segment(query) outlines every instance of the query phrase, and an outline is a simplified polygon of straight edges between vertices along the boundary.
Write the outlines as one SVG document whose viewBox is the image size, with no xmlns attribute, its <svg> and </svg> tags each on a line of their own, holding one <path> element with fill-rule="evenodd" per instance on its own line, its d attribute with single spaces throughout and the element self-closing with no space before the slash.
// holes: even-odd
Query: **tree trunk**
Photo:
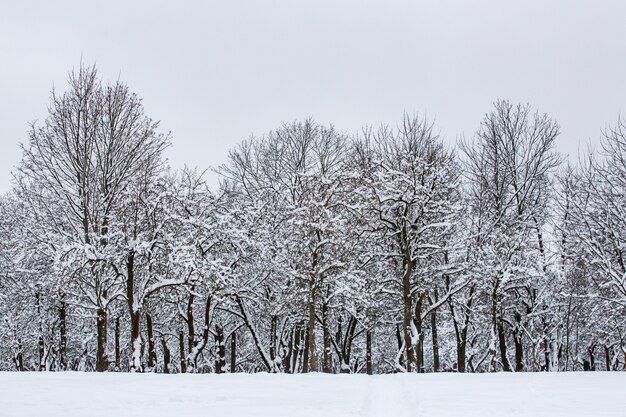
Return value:
<svg viewBox="0 0 626 417">
<path fill-rule="evenodd" d="M 116 371 L 120 371 L 121 354 L 120 343 L 120 317 L 117 317 L 115 323 L 115 369 Z"/>
<path fill-rule="evenodd" d="M 492 293 L 492 324 L 494 329 L 494 333 L 497 335 L 500 354 L 503 370 L 507 372 L 512 371 L 508 360 L 506 346 L 506 339 L 504 331 L 503 321 L 500 313 L 499 312 L 500 303 L 498 301 L 498 289 L 499 291 L 500 280 L 497 280 Z"/>
<path fill-rule="evenodd" d="M 276 336 L 277 330 L 277 325 L 278 317 L 276 316 L 272 316 L 271 321 L 270 329 L 270 333 L 269 354 L 272 361 L 275 361 L 276 356 L 277 334 Z"/>
<path fill-rule="evenodd" d="M 212 298 L 209 293 L 205 304 L 204 315 L 204 324 L 202 333 L 202 337 L 200 341 L 194 342 L 193 338 L 189 339 L 189 343 L 193 343 L 193 347 L 189 353 L 187 363 L 188 361 L 187 372 L 193 372 L 197 366 L 197 359 L 200 354 L 208 343 L 210 322 L 211 318 L 211 310 Z M 193 316 L 191 313 L 186 319 L 192 323 L 190 330 L 193 331 Z M 188 315 L 191 310 L 188 307 Z"/>
<path fill-rule="evenodd" d="M 45 371 L 45 346 L 43 334 L 43 324 L 41 314 L 41 293 L 37 292 L 35 296 L 36 298 L 37 319 L 39 327 L 38 348 L 38 352 L 39 356 L 38 361 L 38 371 Z"/>
<path fill-rule="evenodd" d="M 105 309 L 99 308 L 97 311 L 97 339 L 96 362 L 96 372 L 104 372 L 108 370 L 108 359 L 106 351 L 107 341 L 107 313 Z"/>
<path fill-rule="evenodd" d="M 519 312 L 514 313 L 515 322 L 514 335 L 515 357 L 515 372 L 521 372 L 524 370 L 523 361 L 523 349 L 521 329 L 521 315 Z M 548 367 L 547 356 L 546 357 L 546 371 Z"/>
<path fill-rule="evenodd" d="M 18 371 L 24 371 L 23 358 L 23 346 L 21 341 L 18 337 L 17 342 L 17 351 L 14 360 L 17 372 Z"/>
<path fill-rule="evenodd" d="M 433 372 L 439 372 L 440 368 L 440 360 L 439 345 L 437 323 L 437 309 L 433 309 L 430 314 L 432 343 L 433 353 Z M 435 304 L 439 300 L 437 288 L 434 291 L 433 297 L 428 297 L 429 302 L 431 306 Z M 447 261 L 447 254 L 446 256 L 446 263 Z"/>
<path fill-rule="evenodd" d="M 568 371 L 569 367 L 570 349 L 570 335 L 571 331 L 570 326 L 571 306 L 572 302 L 572 297 L 571 293 L 568 297 L 568 305 L 566 315 L 565 332 L 565 362 L 564 371 Z M 564 255 L 561 256 L 564 257 Z"/>
<path fill-rule="evenodd" d="M 59 328 L 60 334 L 59 357 L 59 367 L 61 371 L 67 370 L 67 350 L 66 317 L 66 304 L 64 299 L 65 297 L 63 293 L 61 296 L 61 301 L 59 309 Z"/>
<path fill-rule="evenodd" d="M 466 308 L 463 312 L 463 320 L 460 325 L 456 317 L 454 307 L 451 299 L 448 300 L 448 303 L 453 322 L 456 340 L 457 360 L 457 371 L 462 373 L 466 372 L 466 356 L 467 336 L 471 315 L 471 309 L 475 290 L 475 286 L 471 286 L 469 292 L 466 304 Z"/>
<path fill-rule="evenodd" d="M 293 340 L 294 342 L 295 334 L 296 330 L 291 331 L 287 343 L 287 351 L 283 359 L 283 371 L 286 373 L 292 373 L 292 367 L 291 365 L 294 347 Z"/>
<path fill-rule="evenodd" d="M 304 337 L 304 349 L 303 356 L 302 369 L 302 373 L 308 373 L 309 371 L 309 334 L 308 329 L 308 325 L 304 331 L 305 332 Z"/>
<path fill-rule="evenodd" d="M 466 361 L 467 334 L 469 326 L 469 310 L 466 314 L 463 326 L 460 330 L 454 329 L 456 330 L 457 346 L 457 371 L 461 373 L 465 373 L 467 368 Z"/>
<path fill-rule="evenodd" d="M 303 324 L 301 323 L 296 326 L 294 331 L 293 340 L 293 350 L 291 362 L 291 373 L 297 373 L 299 369 L 300 357 L 302 350 L 302 341 L 304 337 L 304 333 Z"/>
<path fill-rule="evenodd" d="M 163 373 L 168 374 L 170 373 L 171 361 L 171 354 L 166 341 L 163 337 L 161 340 L 163 353 Z"/>
<path fill-rule="evenodd" d="M 407 372 L 412 372 L 415 364 L 415 356 L 413 344 L 412 330 L 413 310 L 413 298 L 411 295 L 410 282 L 410 278 L 412 274 L 413 262 L 406 260 L 404 262 L 404 270 L 402 279 L 403 285 L 403 334 L 406 359 L 406 363 L 405 367 Z"/>
<path fill-rule="evenodd" d="M 310 289 L 310 296 L 308 306 L 308 315 L 307 348 L 309 363 L 308 371 L 314 372 L 318 372 L 318 361 L 315 332 L 316 308 L 315 304 L 316 300 L 316 287 L 313 278 L 311 278 Z"/>
<path fill-rule="evenodd" d="M 521 340 L 521 336 L 517 331 L 514 335 L 515 358 L 515 372 L 521 372 L 524 370 L 523 361 L 523 345 Z M 548 362 L 546 362 L 546 371 L 548 366 Z"/>
<path fill-rule="evenodd" d="M 231 335 L 230 356 L 230 372 L 235 374 L 236 370 L 236 349 L 237 345 L 236 338 L 236 331 L 233 331 Z"/>
<path fill-rule="evenodd" d="M 187 305 L 186 316 L 187 330 L 188 330 L 187 334 L 188 340 L 187 344 L 188 346 L 188 353 L 191 354 L 195 346 L 195 331 L 194 326 L 193 305 L 195 296 L 193 291 L 194 291 L 193 285 L 191 288 Z"/>
<path fill-rule="evenodd" d="M 235 300 L 238 306 L 243 320 L 251 335 L 258 352 L 264 364 L 269 372 L 276 372 L 276 364 L 272 362 L 271 358 L 269 358 L 269 354 L 265 351 L 260 341 L 260 339 L 255 327 L 251 321 L 245 308 L 243 302 L 239 296 L 235 294 Z"/>
<path fill-rule="evenodd" d="M 466 372 L 466 346 L 467 342 L 463 338 L 463 340 L 457 342 L 457 371 L 462 373 Z"/>
<path fill-rule="evenodd" d="M 350 373 L 351 371 L 350 363 L 351 359 L 351 349 L 354 338 L 357 322 L 356 318 L 351 315 L 348 323 L 342 345 L 341 352 L 341 366 L 340 373 Z"/>
<path fill-rule="evenodd" d="M 433 372 L 439 372 L 440 368 L 439 344 L 438 340 L 437 325 L 437 320 L 436 309 L 431 312 L 431 331 L 432 335 L 433 357 Z"/>
<path fill-rule="evenodd" d="M 404 344 L 403 341 L 403 337 L 399 324 L 396 324 L 396 336 L 398 349 L 399 353 L 402 349 Z M 398 355 L 399 365 L 403 367 L 404 367 L 404 355 Z"/>
<path fill-rule="evenodd" d="M 594 344 L 588 348 L 588 350 L 590 361 L 590 370 L 592 371 L 596 371 L 595 358 L 595 351 L 596 345 Z"/>
<path fill-rule="evenodd" d="M 142 346 L 140 332 L 140 311 L 132 311 L 130 315 L 131 325 L 131 341 L 130 345 L 131 351 L 131 357 L 130 372 L 142 372 L 141 355 L 141 348 Z"/>
<path fill-rule="evenodd" d="M 155 367 L 157 363 L 157 358 L 154 338 L 153 333 L 153 323 L 150 314 L 146 313 L 147 336 L 148 338 L 148 360 L 147 365 L 149 369 L 147 371 L 152 371 Z"/>
<path fill-rule="evenodd" d="M 179 332 L 179 343 L 180 365 L 180 372 L 185 374 L 187 369 L 186 364 L 186 355 L 185 350 L 184 333 L 181 329 Z"/>
<path fill-rule="evenodd" d="M 215 337 L 216 355 L 217 357 L 215 361 L 215 373 L 219 374 L 223 373 L 224 368 L 226 364 L 226 356 L 225 352 L 224 337 L 223 328 L 217 324 L 215 327 Z"/>
<path fill-rule="evenodd" d="M 45 346 L 44 339 L 42 335 L 40 335 L 38 341 L 39 364 L 38 370 L 40 371 L 44 371 L 46 370 L 45 363 Z"/>
<path fill-rule="evenodd" d="M 140 328 L 140 307 L 135 299 L 134 286 L 134 260 L 135 252 L 131 249 L 127 255 L 126 264 L 127 276 L 126 285 L 128 309 L 129 309 L 131 336 L 130 339 L 130 350 L 131 354 L 130 371 L 133 372 L 141 372 L 141 351 Z"/>
<path fill-rule="evenodd" d="M 323 373 L 332 373 L 332 367 L 331 344 L 331 334 L 328 327 L 328 305 L 325 300 L 322 306 L 322 315 L 323 337 Z"/>
<path fill-rule="evenodd" d="M 416 337 L 416 343 L 414 347 L 415 361 L 415 371 L 419 373 L 424 373 L 424 351 L 423 347 L 424 343 L 424 337 L 422 317 L 421 314 L 424 296 L 420 295 L 417 301 L 415 306 L 414 317 L 414 325 L 417 332 Z"/>
<path fill-rule="evenodd" d="M 366 332 L 366 372 L 369 376 L 373 374 L 372 365 L 372 333 L 370 329 L 369 328 Z"/>
<path fill-rule="evenodd" d="M 504 372 L 510 372 L 511 368 L 507 356 L 506 345 L 506 341 L 502 319 L 498 317 L 497 329 L 500 354 Z"/>
</svg>

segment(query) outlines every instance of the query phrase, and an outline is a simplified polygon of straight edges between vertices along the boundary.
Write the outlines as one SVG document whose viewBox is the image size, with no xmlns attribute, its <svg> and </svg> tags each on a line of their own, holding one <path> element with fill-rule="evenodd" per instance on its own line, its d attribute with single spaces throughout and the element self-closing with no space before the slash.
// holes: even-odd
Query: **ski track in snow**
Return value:
<svg viewBox="0 0 626 417">
<path fill-rule="evenodd" d="M 348 417 L 352 416 L 373 417 L 457 417 L 559 416 L 578 417 L 626 417 L 624 403 L 626 384 L 626 372 L 490 374 L 453 374 L 342 375 L 308 374 L 304 375 L 236 374 L 214 375 L 99 374 L 66 372 L 62 373 L 0 373 L 0 417 L 139 417 L 144 415 L 154 417 L 217 415 L 232 417 Z"/>
</svg>

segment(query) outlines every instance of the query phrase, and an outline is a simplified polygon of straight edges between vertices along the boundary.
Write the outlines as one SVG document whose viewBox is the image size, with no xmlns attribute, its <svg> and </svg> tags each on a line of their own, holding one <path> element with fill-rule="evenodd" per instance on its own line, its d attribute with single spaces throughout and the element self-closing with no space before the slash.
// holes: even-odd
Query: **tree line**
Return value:
<svg viewBox="0 0 626 417">
<path fill-rule="evenodd" d="M 345 134 L 328 125 L 309 120 L 286 123 L 271 132 L 238 143 L 218 171 L 220 187 L 208 187 L 203 171 L 169 168 L 162 154 L 172 141 L 145 112 L 141 101 L 123 82 L 103 83 L 94 67 L 82 66 L 69 74 L 67 90 L 51 94 L 46 120 L 31 125 L 11 191 L 0 197 L 0 369 L 159 372 L 321 372 L 336 373 L 544 371 L 613 370 L 626 368 L 626 119 L 602 133 L 601 145 L 571 163 L 554 149 L 559 132 L 558 122 L 526 105 L 497 100 L 472 137 L 450 147 L 426 118 L 404 115 L 398 124 L 364 128 L 357 134 Z"/>
</svg>

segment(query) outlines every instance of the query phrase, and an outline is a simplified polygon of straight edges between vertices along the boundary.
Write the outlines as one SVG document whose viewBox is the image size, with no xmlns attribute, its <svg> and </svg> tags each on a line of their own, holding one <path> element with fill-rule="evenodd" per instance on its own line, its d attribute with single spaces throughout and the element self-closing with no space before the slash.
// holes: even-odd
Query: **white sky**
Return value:
<svg viewBox="0 0 626 417">
<path fill-rule="evenodd" d="M 605 0 L 379 1 L 316 0 L 250 1 L 24 1 L 1 0 L 0 19 L 0 193 L 9 190 L 12 167 L 21 159 L 17 143 L 25 141 L 29 121 L 45 118 L 51 87 L 64 88 L 68 70 L 83 62 L 96 63 L 105 80 L 119 78 L 143 98 L 147 114 L 173 133 L 173 147 L 166 152 L 172 166 L 216 166 L 225 160 L 229 147 L 252 134 L 261 134 L 288 121 L 312 116 L 321 123 L 332 123 L 341 131 L 354 132 L 364 124 L 395 123 L 404 111 L 426 113 L 445 137 L 454 143 L 459 134 L 471 136 L 496 98 L 526 102 L 557 119 L 562 128 L 558 150 L 575 156 L 580 143 L 597 140 L 601 130 L 626 111 L 626 2 Z"/>
</svg>

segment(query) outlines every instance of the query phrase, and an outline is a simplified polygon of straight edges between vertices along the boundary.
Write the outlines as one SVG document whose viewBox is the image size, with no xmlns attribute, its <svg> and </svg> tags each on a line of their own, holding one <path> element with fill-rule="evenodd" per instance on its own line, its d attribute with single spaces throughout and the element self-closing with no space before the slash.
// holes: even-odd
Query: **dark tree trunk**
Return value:
<svg viewBox="0 0 626 417">
<path fill-rule="evenodd" d="M 366 332 L 366 372 L 369 376 L 373 374 L 372 365 L 372 333 L 370 329 L 369 328 Z"/>
<path fill-rule="evenodd" d="M 570 295 L 568 298 L 568 305 L 566 314 L 565 333 L 566 331 L 565 340 L 565 371 L 568 371 L 569 366 L 570 350 L 570 335 L 571 331 L 570 326 L 571 306 L 573 297 Z M 564 257 L 564 255 L 561 256 Z"/>
<path fill-rule="evenodd" d="M 236 336 L 236 331 L 233 331 L 231 335 L 230 354 L 230 372 L 235 374 L 236 370 L 236 349 L 237 345 Z"/>
<path fill-rule="evenodd" d="M 515 312 L 514 316 L 515 320 L 514 336 L 515 358 L 515 372 L 521 372 L 524 370 L 523 361 L 523 349 L 521 329 L 521 315 L 519 312 Z M 548 362 L 549 359 L 547 353 L 546 354 L 546 370 L 548 370 L 549 363 Z M 547 352 L 548 347 L 546 344 L 546 352 Z"/>
<path fill-rule="evenodd" d="M 498 300 L 498 293 L 500 281 L 498 280 L 493 288 L 492 297 L 492 324 L 497 335 L 498 339 L 498 343 L 503 370 L 507 372 L 512 371 L 507 357 L 506 340 L 504 329 L 503 321 L 499 310 L 500 304 Z"/>
<path fill-rule="evenodd" d="M 311 278 L 309 299 L 308 306 L 308 322 L 306 342 L 307 347 L 306 351 L 309 363 L 307 371 L 316 372 L 318 371 L 318 359 L 315 333 L 316 315 L 316 286 L 313 278 Z"/>
<path fill-rule="evenodd" d="M 431 311 L 431 331 L 432 335 L 433 357 L 433 372 L 440 372 L 440 363 L 439 346 L 437 328 L 437 319 L 436 310 Z"/>
<path fill-rule="evenodd" d="M 38 341 L 39 364 L 39 371 L 45 371 L 45 346 L 44 339 L 42 335 L 40 335 Z"/>
<path fill-rule="evenodd" d="M 294 347 L 293 342 L 295 335 L 296 330 L 294 328 L 294 330 L 290 332 L 287 343 L 287 351 L 284 357 L 283 358 L 283 371 L 286 373 L 291 373 L 292 371 L 291 363 L 293 354 L 293 351 Z"/>
<path fill-rule="evenodd" d="M 471 310 L 475 288 L 474 286 L 471 286 L 469 292 L 466 308 L 463 312 L 463 320 L 461 324 L 459 324 L 459 320 L 457 320 L 453 304 L 451 300 L 447 301 L 453 321 L 454 329 L 455 330 L 457 358 L 457 371 L 462 373 L 466 372 L 466 358 L 467 336 L 471 314 Z"/>
<path fill-rule="evenodd" d="M 274 362 L 273 364 L 263 348 L 258 334 L 255 327 L 248 316 L 247 312 L 240 297 L 236 293 L 234 297 L 241 313 L 241 317 L 244 323 L 250 332 L 256 348 L 264 364 L 269 372 L 274 372 L 276 371 Z"/>
<path fill-rule="evenodd" d="M 190 351 L 188 357 L 188 362 L 187 371 L 192 372 L 197 366 L 197 359 L 200 354 L 204 349 L 208 343 L 211 314 L 210 316 L 212 299 L 211 295 L 208 295 L 205 305 L 204 314 L 204 323 L 201 340 L 193 343 L 193 347 Z M 193 331 L 193 314 L 190 318 L 188 315 L 188 320 L 192 321 L 192 326 L 190 330 Z M 189 341 L 192 343 L 193 339 Z M 190 309 L 188 309 L 189 314 Z"/>
<path fill-rule="evenodd" d="M 399 351 L 401 350 L 403 346 L 403 342 L 402 333 L 400 330 L 400 328 L 399 324 L 396 324 L 396 335 L 398 350 Z M 400 366 L 404 367 L 404 355 L 399 355 L 399 362 Z"/>
<path fill-rule="evenodd" d="M 604 345 L 605 359 L 605 365 L 606 371 L 611 371 L 611 358 L 610 347 L 606 345 Z"/>
<path fill-rule="evenodd" d="M 458 342 L 457 343 L 457 371 L 463 373 L 466 371 L 466 340 L 462 340 Z"/>
<path fill-rule="evenodd" d="M 342 331 L 343 320 L 342 313 L 338 315 L 337 325 L 337 329 L 335 335 L 335 345 L 341 347 L 342 345 L 342 341 L 343 335 Z M 341 369 L 344 363 L 343 353 L 343 349 L 341 348 L 340 347 L 340 352 L 338 352 L 339 368 L 339 372 L 341 372 Z"/>
<path fill-rule="evenodd" d="M 166 341 L 163 337 L 161 340 L 163 355 L 163 373 L 168 374 L 170 373 L 171 361 L 171 354 Z"/>
<path fill-rule="evenodd" d="M 117 317 L 115 323 L 115 367 L 116 371 L 120 371 L 121 354 L 120 343 L 120 317 Z"/>
<path fill-rule="evenodd" d="M 276 316 L 272 316 L 271 321 L 270 330 L 270 334 L 269 353 L 271 360 L 274 361 L 276 356 L 277 332 L 277 325 L 278 317 Z"/>
<path fill-rule="evenodd" d="M 130 372 L 141 372 L 141 349 L 140 326 L 140 311 L 132 311 L 130 315 L 131 323 L 131 342 L 130 346 L 131 352 L 131 357 Z"/>
<path fill-rule="evenodd" d="M 547 373 L 551 370 L 550 361 L 550 356 L 551 352 L 550 341 L 546 334 L 543 340 L 544 352 L 544 368 Z M 517 350 L 517 345 L 516 348 Z"/>
<path fill-rule="evenodd" d="M 523 361 L 523 345 L 521 340 L 521 336 L 519 333 L 515 333 L 514 336 L 515 358 L 515 372 L 521 372 L 524 370 Z M 546 361 L 546 370 L 548 370 L 548 361 Z"/>
<path fill-rule="evenodd" d="M 407 372 L 412 372 L 414 368 L 416 360 L 415 356 L 414 347 L 412 343 L 411 327 L 411 323 L 413 315 L 413 298 L 411 294 L 410 282 L 413 266 L 413 262 L 406 260 L 404 262 L 404 270 L 402 278 L 403 288 L 403 336 L 406 359 L 406 363 L 405 367 Z"/>
<path fill-rule="evenodd" d="M 134 286 L 134 260 L 135 252 L 132 250 L 128 253 L 126 261 L 127 277 L 126 283 L 127 301 L 129 311 L 131 336 L 130 339 L 130 355 L 131 353 L 130 368 L 130 372 L 141 372 L 141 351 L 140 328 L 140 309 L 135 299 Z"/>
<path fill-rule="evenodd" d="M 417 343 L 414 354 L 415 356 L 415 371 L 419 373 L 424 373 L 424 351 L 423 347 L 424 343 L 423 324 L 421 315 L 423 300 L 423 294 L 418 299 L 416 303 L 414 315 L 414 324 L 418 334 Z"/>
<path fill-rule="evenodd" d="M 65 297 L 63 293 L 61 296 L 61 301 L 59 309 L 59 328 L 60 334 L 59 357 L 59 368 L 63 371 L 67 369 L 67 344 L 66 311 L 66 304 L 64 299 Z"/>
<path fill-rule="evenodd" d="M 108 359 L 106 351 L 107 341 L 107 313 L 105 309 L 99 308 L 97 311 L 97 339 L 96 362 L 96 372 L 104 372 L 108 370 Z"/>
<path fill-rule="evenodd" d="M 186 364 L 186 356 L 185 349 L 184 334 L 182 330 L 180 330 L 179 333 L 179 343 L 180 365 L 180 372 L 185 374 L 187 369 Z"/>
<path fill-rule="evenodd" d="M 506 347 L 506 341 L 503 323 L 501 318 L 498 317 L 497 329 L 499 346 L 500 354 L 503 367 L 503 370 L 510 373 L 511 369 L 507 356 Z"/>
<path fill-rule="evenodd" d="M 357 321 L 354 316 L 350 316 L 343 341 L 341 351 L 341 373 L 350 373 L 351 371 L 350 365 L 351 357 L 351 349 L 356 329 Z"/>
<path fill-rule="evenodd" d="M 596 346 L 597 345 L 593 344 L 588 349 L 590 364 L 590 371 L 596 371 L 595 358 L 595 350 Z"/>
<path fill-rule="evenodd" d="M 40 292 L 36 292 L 36 299 L 37 313 L 39 325 L 38 350 L 39 357 L 39 361 L 38 370 L 41 371 L 45 371 L 45 345 L 43 333 L 43 321 L 41 315 L 41 296 Z"/>
<path fill-rule="evenodd" d="M 216 355 L 217 357 L 215 361 L 215 373 L 219 374 L 223 373 L 224 368 L 226 364 L 226 356 L 225 351 L 224 338 L 223 327 L 216 325 L 215 328 L 215 335 Z"/>
<path fill-rule="evenodd" d="M 291 361 L 291 367 L 290 372 L 295 374 L 298 370 L 298 367 L 302 350 L 302 340 L 304 336 L 303 324 L 297 324 L 295 328 L 293 336 L 293 349 Z"/>
<path fill-rule="evenodd" d="M 194 291 L 193 285 L 191 288 L 187 305 L 186 315 L 187 331 L 188 329 L 187 335 L 188 339 L 187 343 L 188 349 L 187 353 L 191 354 L 195 345 L 195 331 L 194 326 L 193 305 L 195 296 L 193 291 Z"/>
<path fill-rule="evenodd" d="M 153 332 L 153 322 L 150 314 L 146 313 L 146 320 L 148 343 L 148 360 L 147 365 L 150 372 L 154 369 L 157 363 L 157 357 L 155 344 Z"/>
<path fill-rule="evenodd" d="M 430 314 L 432 343 L 433 353 L 433 372 L 439 372 L 440 368 L 440 358 L 439 347 L 437 323 L 437 310 L 433 309 Z M 435 288 L 434 294 L 434 298 L 429 297 L 429 301 L 431 305 L 437 302 L 439 298 L 437 290 Z"/>
<path fill-rule="evenodd" d="M 24 371 L 23 358 L 23 346 L 21 341 L 18 337 L 17 342 L 17 352 L 14 359 L 17 372 L 18 371 Z"/>
<path fill-rule="evenodd" d="M 331 334 L 328 327 L 328 305 L 325 300 L 322 306 L 322 315 L 323 337 L 323 373 L 332 373 L 331 341 Z"/>
<path fill-rule="evenodd" d="M 303 358 L 302 369 L 302 373 L 308 373 L 309 371 L 309 339 L 308 326 L 306 327 L 304 338 L 304 347 Z"/>
</svg>

